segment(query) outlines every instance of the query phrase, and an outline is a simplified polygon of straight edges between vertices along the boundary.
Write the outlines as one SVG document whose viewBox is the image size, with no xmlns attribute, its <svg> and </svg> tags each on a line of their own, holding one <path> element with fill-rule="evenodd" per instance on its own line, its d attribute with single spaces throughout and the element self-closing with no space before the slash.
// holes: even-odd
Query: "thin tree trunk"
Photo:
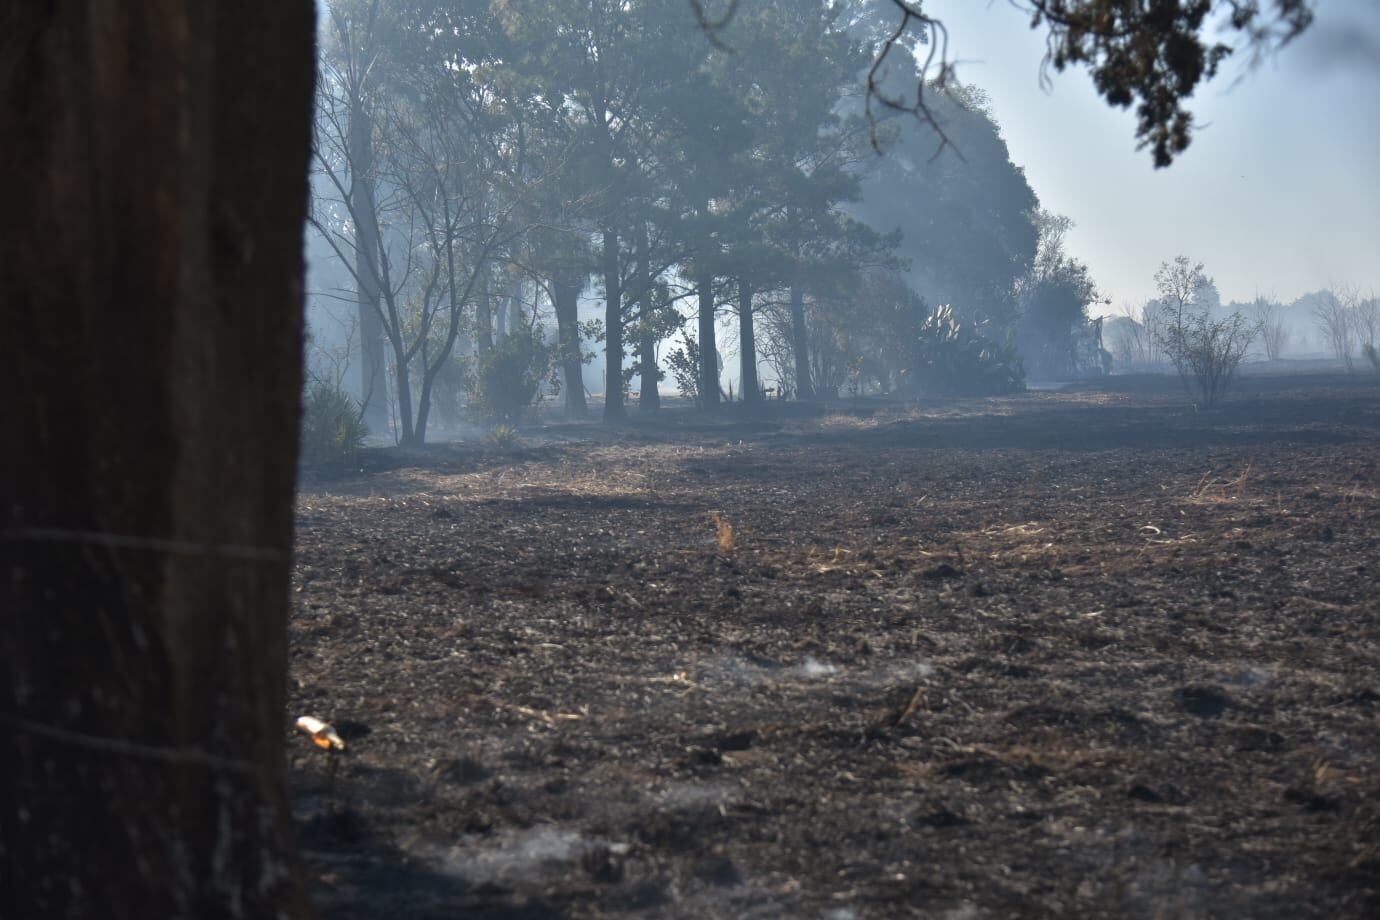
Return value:
<svg viewBox="0 0 1380 920">
<path fill-rule="evenodd" d="M 0 386 L 10 394 L 0 459 L 0 765 L 0 913 L 18 918 L 311 917 L 292 848 L 283 745 L 295 458 L 301 390 L 303 249 L 312 99 L 314 10 L 306 0 L 167 0 L 147 3 L 10 3 L 0 28 L 0 173 L 12 179 L 0 217 L 0 280 L 10 324 L 0 341 Z"/>
<path fill-rule="evenodd" d="M 565 395 L 565 414 L 567 419 L 582 420 L 587 416 L 587 405 L 583 380 L 583 366 L 578 325 L 578 302 L 584 279 L 574 275 L 558 273 L 551 278 L 553 307 L 557 317 L 559 343 L 561 351 L 562 379 Z"/>
<path fill-rule="evenodd" d="M 522 296 L 523 288 L 521 278 L 515 284 L 513 294 L 509 303 L 509 329 L 513 332 L 521 331 L 526 324 L 522 303 Z"/>
<path fill-rule="evenodd" d="M 415 432 L 409 376 L 405 368 L 400 366 L 396 374 L 399 423 L 401 428 L 398 444 L 412 447 L 418 443 Z"/>
<path fill-rule="evenodd" d="M 739 278 L 738 286 L 739 308 L 740 368 L 742 398 L 744 402 L 753 403 L 758 402 L 761 396 L 758 382 L 753 309 L 753 292 L 749 282 Z"/>
<path fill-rule="evenodd" d="M 792 283 L 790 290 L 790 310 L 796 379 L 796 398 L 803 400 L 814 399 L 815 393 L 811 378 L 808 333 L 805 316 L 802 290 L 798 283 Z"/>
<path fill-rule="evenodd" d="M 387 378 L 384 357 L 384 334 L 380 311 L 381 301 L 379 257 L 380 238 L 373 175 L 374 165 L 373 122 L 363 100 L 357 97 L 351 100 L 348 136 L 352 174 L 351 210 L 356 215 L 355 262 L 361 365 L 361 393 L 363 417 L 370 429 L 377 433 L 388 428 L 387 396 Z"/>
<path fill-rule="evenodd" d="M 416 444 L 410 374 L 405 351 L 403 347 L 401 332 L 388 337 L 393 344 L 395 367 L 394 372 L 399 422 L 401 429 L 400 444 L 409 445 Z M 399 324 L 399 319 L 390 304 L 390 318 L 396 329 Z"/>
<path fill-rule="evenodd" d="M 714 275 L 710 267 L 711 259 L 718 254 L 713 252 L 714 244 L 711 236 L 705 232 L 696 261 L 696 283 L 698 303 L 698 343 L 700 360 L 699 385 L 701 404 L 704 408 L 716 407 L 720 401 L 719 368 L 715 329 L 715 306 L 712 286 Z M 710 213 L 709 202 L 705 201 L 700 206 L 700 219 L 707 222 Z"/>
<path fill-rule="evenodd" d="M 650 244 L 645 220 L 639 220 L 636 243 L 636 269 L 640 292 L 638 301 L 640 325 L 638 346 L 640 386 L 639 407 L 640 411 L 653 412 L 660 408 L 659 384 L 660 374 L 656 356 L 657 343 L 651 317 L 654 301 L 650 263 Z"/>
<path fill-rule="evenodd" d="M 482 269 L 477 290 L 476 324 L 477 328 L 477 353 L 481 357 L 494 346 L 493 323 L 493 314 L 488 270 L 487 266 Z"/>
<path fill-rule="evenodd" d="M 703 267 L 698 273 L 697 282 L 698 308 L 698 342 L 700 358 L 700 393 L 702 406 L 706 408 L 717 406 L 720 400 L 718 356 L 715 337 L 715 306 L 712 288 L 713 276 Z"/>
<path fill-rule="evenodd" d="M 512 311 L 513 288 L 517 282 L 510 277 L 505 285 L 502 294 L 498 295 L 498 309 L 494 311 L 494 337 L 502 342 L 512 330 L 508 325 L 508 318 Z"/>
<path fill-rule="evenodd" d="M 660 371 L 656 357 L 657 343 L 655 336 L 651 329 L 644 327 L 640 335 L 639 352 L 639 361 L 642 369 L 638 408 L 642 411 L 651 412 L 658 411 L 661 405 L 659 391 Z"/>
<path fill-rule="evenodd" d="M 602 266 L 606 298 L 605 321 L 606 368 L 605 399 L 603 417 L 605 421 L 620 420 L 626 417 L 623 393 L 623 336 L 622 297 L 619 258 L 619 243 L 617 231 L 606 228 L 603 233 Z"/>
</svg>

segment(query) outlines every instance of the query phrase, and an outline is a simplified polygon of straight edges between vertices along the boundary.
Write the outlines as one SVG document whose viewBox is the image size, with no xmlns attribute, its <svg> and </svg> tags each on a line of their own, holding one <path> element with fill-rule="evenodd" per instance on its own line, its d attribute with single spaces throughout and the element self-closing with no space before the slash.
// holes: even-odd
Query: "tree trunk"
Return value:
<svg viewBox="0 0 1380 920">
<path fill-rule="evenodd" d="M 515 282 L 514 291 L 509 303 L 509 319 L 508 324 L 510 331 L 516 332 L 523 330 L 526 325 L 522 301 L 523 289 L 521 279 Z"/>
<path fill-rule="evenodd" d="M 578 324 L 578 302 L 584 279 L 574 274 L 557 273 L 551 280 L 553 307 L 557 317 L 559 345 L 561 350 L 562 378 L 565 394 L 565 414 L 567 419 L 577 420 L 584 419 L 587 413 Z"/>
<path fill-rule="evenodd" d="M 399 444 L 411 446 L 418 442 L 415 434 L 410 373 L 405 352 L 401 345 L 401 335 L 391 336 L 394 342 L 395 381 L 398 417 L 400 428 Z"/>
<path fill-rule="evenodd" d="M 697 278 L 698 312 L 698 343 L 700 359 L 700 378 L 699 385 L 702 406 L 706 408 L 717 406 L 720 400 L 718 357 L 715 331 L 715 306 L 712 286 L 713 278 L 706 269 L 700 269 Z"/>
<path fill-rule="evenodd" d="M 652 413 L 660 408 L 659 384 L 661 376 L 656 357 L 657 342 L 652 322 L 652 311 L 655 300 L 653 295 L 648 232 L 645 220 L 639 220 L 636 244 L 636 269 L 639 286 L 639 315 L 640 323 L 638 351 L 640 385 L 639 410 Z"/>
<path fill-rule="evenodd" d="M 644 327 L 640 337 L 639 350 L 639 361 L 641 369 L 641 380 L 639 398 L 639 410 L 653 413 L 661 408 L 659 391 L 660 373 L 656 355 L 657 342 L 652 330 Z"/>
<path fill-rule="evenodd" d="M 11 325 L 0 339 L 0 386 L 10 395 L 0 447 L 0 672 L 0 912 L 12 917 L 206 918 L 311 916 L 293 854 L 284 770 L 286 660 L 297 427 L 301 393 L 303 246 L 312 99 L 314 11 L 306 0 L 153 0 L 137 3 L 9 3 L 0 17 L 0 173 L 11 179 L 0 215 L 0 281 Z"/>
<path fill-rule="evenodd" d="M 758 381 L 753 308 L 753 293 L 750 283 L 741 279 L 738 283 L 739 309 L 740 367 L 740 385 L 743 402 L 754 403 L 759 402 L 761 394 Z"/>
<path fill-rule="evenodd" d="M 508 320 L 510 313 L 509 305 L 510 297 L 503 296 L 500 301 L 499 307 L 494 313 L 494 335 L 496 340 L 501 342 L 509 335 Z"/>
<path fill-rule="evenodd" d="M 802 288 L 796 283 L 792 283 L 790 290 L 790 311 L 792 330 L 792 338 L 796 378 L 796 399 L 806 400 L 813 399 L 815 395 L 811 377 L 808 335 L 805 317 Z"/>
<path fill-rule="evenodd" d="M 380 240 L 373 175 L 374 159 L 372 119 L 362 99 L 355 97 L 351 102 L 348 136 L 353 183 L 350 206 L 356 220 L 355 261 L 361 365 L 361 394 L 363 417 L 371 432 L 382 432 L 388 429 L 387 378 L 384 357 L 384 335 L 381 317 Z"/>
<path fill-rule="evenodd" d="M 605 322 L 606 374 L 605 399 L 603 417 L 605 421 L 620 420 L 626 417 L 623 394 L 623 325 L 618 233 L 614 230 L 607 229 L 603 232 L 602 263 L 606 299 Z"/>
<path fill-rule="evenodd" d="M 493 313 L 490 289 L 488 266 L 484 266 L 481 270 L 477 288 L 476 324 L 477 328 L 477 353 L 481 357 L 494 346 L 493 323 Z"/>
</svg>

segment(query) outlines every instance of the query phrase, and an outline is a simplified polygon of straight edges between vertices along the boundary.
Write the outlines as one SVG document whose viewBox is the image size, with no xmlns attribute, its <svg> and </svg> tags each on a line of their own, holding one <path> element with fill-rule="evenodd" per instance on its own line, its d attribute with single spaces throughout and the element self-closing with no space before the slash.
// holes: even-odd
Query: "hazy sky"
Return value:
<svg viewBox="0 0 1380 920">
<path fill-rule="evenodd" d="M 1100 288 L 1118 304 L 1151 296 L 1156 267 L 1181 253 L 1204 262 L 1226 301 L 1272 292 L 1285 301 L 1334 282 L 1380 291 L 1380 0 L 1320 0 L 1313 29 L 1253 71 L 1241 60 L 1229 59 L 1218 78 L 1199 91 L 1192 107 L 1202 128 L 1188 151 L 1166 170 L 1154 170 L 1149 152 L 1136 150 L 1133 113 L 1110 109 L 1096 94 L 1085 70 L 1054 74 L 1051 93 L 1038 86 L 1044 39 L 1029 28 L 1029 19 L 1006 0 L 926 0 L 926 11 L 946 21 L 961 79 L 986 89 L 1011 151 L 1046 208 L 1075 219 L 1067 248 L 1089 264 Z"/>
</svg>

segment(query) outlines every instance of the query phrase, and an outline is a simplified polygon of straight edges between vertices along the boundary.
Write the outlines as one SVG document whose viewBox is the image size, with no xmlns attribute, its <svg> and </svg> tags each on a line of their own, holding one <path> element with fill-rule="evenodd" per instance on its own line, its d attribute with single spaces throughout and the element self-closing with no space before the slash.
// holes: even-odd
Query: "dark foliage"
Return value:
<svg viewBox="0 0 1380 920">
<path fill-rule="evenodd" d="M 551 350 L 536 331 L 521 330 L 507 335 L 479 358 L 471 386 L 468 407 L 471 414 L 483 421 L 516 424 L 524 412 L 537 399 L 542 383 L 551 373 Z"/>
<path fill-rule="evenodd" d="M 1016 392 L 1024 389 L 1025 374 L 1022 362 L 1012 346 L 995 342 L 982 335 L 974 325 L 959 321 L 950 305 L 942 305 L 925 319 L 915 340 L 911 366 L 907 375 L 911 387 L 924 394 L 939 395 L 992 395 Z"/>
<path fill-rule="evenodd" d="M 300 441 L 300 461 L 306 467 L 330 467 L 352 465 L 369 432 L 359 405 L 341 389 L 325 381 L 316 381 L 309 387 L 304 397 Z"/>
</svg>

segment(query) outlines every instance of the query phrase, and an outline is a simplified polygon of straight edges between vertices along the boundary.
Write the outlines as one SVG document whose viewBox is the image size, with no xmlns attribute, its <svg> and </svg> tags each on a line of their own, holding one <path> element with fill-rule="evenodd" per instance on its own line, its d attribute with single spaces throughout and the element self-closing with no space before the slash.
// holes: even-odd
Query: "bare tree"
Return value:
<svg viewBox="0 0 1380 920">
<path fill-rule="evenodd" d="M 1289 340 L 1289 331 L 1283 321 L 1283 304 L 1271 297 L 1257 296 L 1251 304 L 1250 308 L 1253 316 L 1259 324 L 1261 342 L 1264 348 L 1267 360 L 1276 361 L 1280 359 L 1281 355 Z"/>
<path fill-rule="evenodd" d="M 1163 328 L 1159 337 L 1160 347 L 1187 383 L 1190 372 L 1184 350 L 1190 340 L 1190 328 L 1209 315 L 1210 302 L 1215 291 L 1212 281 L 1205 273 L 1203 263 L 1192 263 L 1187 256 L 1179 255 L 1172 264 L 1162 263 L 1154 278 L 1158 290 L 1163 322 Z"/>
<path fill-rule="evenodd" d="M 1109 344 L 1117 364 L 1126 369 L 1150 370 L 1159 367 L 1164 359 L 1161 343 L 1164 337 L 1164 307 L 1160 301 L 1152 299 L 1140 305 L 1126 304 L 1121 307 L 1121 317 L 1123 321 L 1116 324 L 1109 335 Z"/>
<path fill-rule="evenodd" d="M 1353 368 L 1354 331 L 1354 321 L 1351 309 L 1332 289 L 1320 293 L 1314 304 L 1312 312 L 1325 339 L 1336 359 L 1344 361 L 1349 371 Z"/>
<path fill-rule="evenodd" d="M 1347 299 L 1352 317 L 1354 334 L 1363 353 L 1369 355 L 1375 352 L 1377 342 L 1380 338 L 1380 300 L 1372 290 L 1370 298 L 1363 298 L 1354 290 L 1349 292 Z"/>
<path fill-rule="evenodd" d="M 312 223 L 348 270 L 388 344 L 400 442 L 407 444 L 424 442 L 436 379 L 450 360 L 464 322 L 466 305 L 475 305 L 481 333 L 492 344 L 489 280 L 496 258 L 528 230 L 516 217 L 522 195 L 540 182 L 522 175 L 522 144 L 513 144 L 490 87 L 453 68 L 419 66 L 393 80 L 392 92 L 375 91 L 368 116 L 372 127 L 367 196 L 360 196 L 361 160 L 353 140 L 359 115 L 341 77 L 326 76 L 318 102 L 316 164 L 321 178 Z"/>
<path fill-rule="evenodd" d="M 157 3 L 9 3 L 0 16 L 0 170 L 13 179 L 0 212 L 0 282 L 13 324 L 0 339 L 0 379 L 11 400 L 0 450 L 0 674 L 0 913 L 13 918 L 311 917 L 293 853 L 283 750 L 295 460 L 301 388 L 303 249 L 313 76 L 314 5 L 304 0 L 183 0 Z"/>
<path fill-rule="evenodd" d="M 1203 270 L 1203 262 L 1192 263 L 1187 256 L 1177 256 L 1173 263 L 1162 263 L 1154 278 L 1160 299 L 1167 311 L 1168 324 L 1171 328 L 1182 331 L 1199 307 L 1197 300 L 1198 294 L 1208 280 Z"/>
<path fill-rule="evenodd" d="M 318 164 L 332 164 L 331 187 L 348 205 L 350 231 L 354 239 L 349 267 L 354 280 L 360 338 L 361 376 L 361 408 L 367 424 L 378 432 L 387 428 L 383 329 L 380 320 L 381 279 L 378 261 L 381 217 L 376 188 L 375 110 L 386 89 L 387 64 L 385 50 L 384 22 L 380 18 L 380 0 L 364 0 L 354 3 L 335 2 L 328 5 L 330 30 L 318 57 L 319 79 L 314 150 Z"/>
</svg>

